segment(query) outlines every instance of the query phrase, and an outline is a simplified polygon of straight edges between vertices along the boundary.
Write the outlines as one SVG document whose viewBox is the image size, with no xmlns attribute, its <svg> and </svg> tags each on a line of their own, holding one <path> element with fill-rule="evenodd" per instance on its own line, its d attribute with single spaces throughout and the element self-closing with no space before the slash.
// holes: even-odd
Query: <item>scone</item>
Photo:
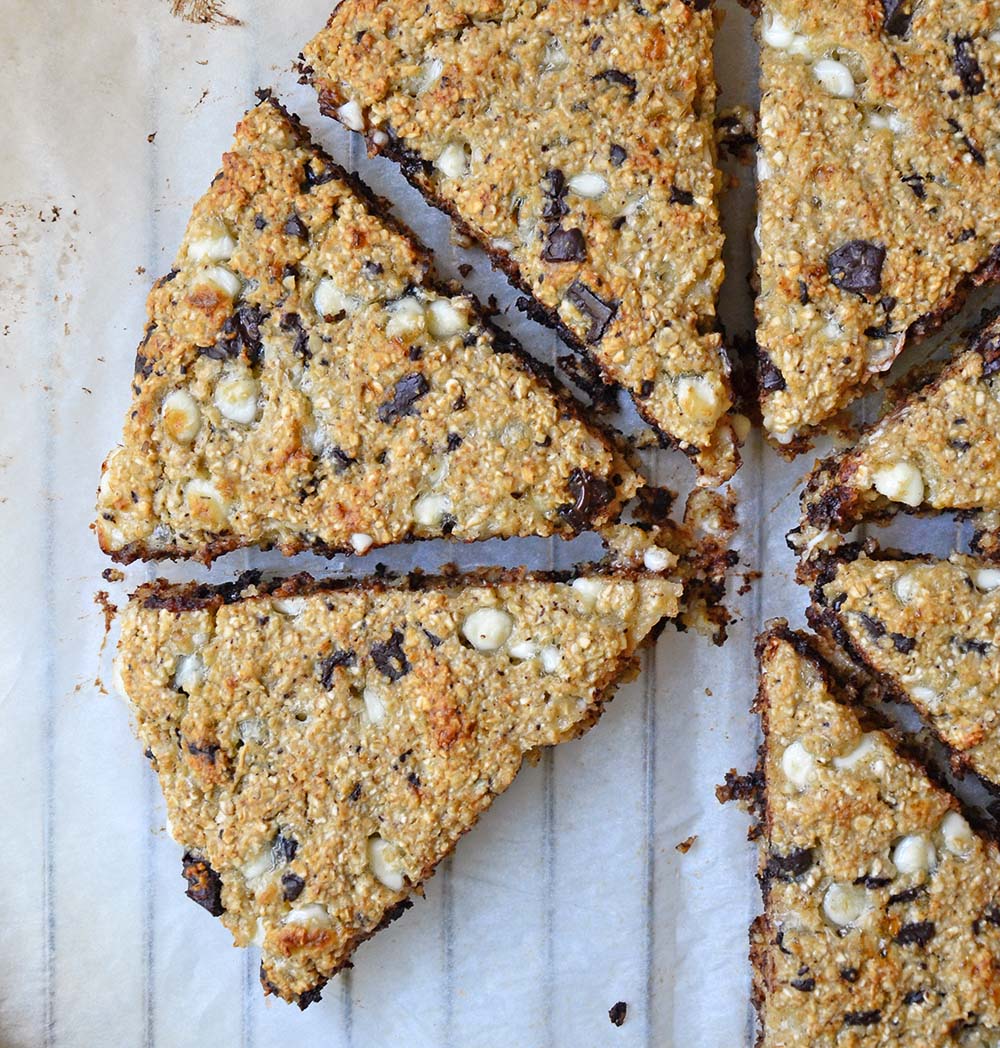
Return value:
<svg viewBox="0 0 1000 1048">
<path fill-rule="evenodd" d="M 102 548 L 118 561 L 190 556 L 205 561 L 241 546 L 351 553 L 409 539 L 448 536 L 461 540 L 574 533 L 615 520 L 623 503 L 642 483 L 607 433 L 584 419 L 579 408 L 544 369 L 489 323 L 470 297 L 433 283 L 427 254 L 365 189 L 313 145 L 303 128 L 268 96 L 242 120 L 219 175 L 194 209 L 173 269 L 149 294 L 147 331 L 136 357 L 133 400 L 126 419 L 122 445 L 104 462 L 96 527 Z"/>
<path fill-rule="evenodd" d="M 261 980 L 265 990 L 304 1007 L 317 999 L 325 982 L 350 962 L 353 950 L 410 905 L 410 898 L 497 796 L 508 787 L 525 758 L 582 733 L 595 722 L 618 684 L 637 670 L 636 652 L 679 608 L 681 585 L 670 576 L 669 558 L 662 573 L 592 570 L 580 576 L 498 571 L 462 576 L 322 583 L 304 575 L 265 585 L 254 572 L 223 588 L 155 582 L 139 589 L 124 612 L 116 668 L 119 686 L 134 710 L 139 736 L 163 788 L 171 833 L 182 847 L 189 895 L 225 923 L 237 945 L 259 944 L 262 951 Z"/>
<path fill-rule="evenodd" d="M 534 3 L 350 0 L 337 6 L 325 28 L 304 49 L 303 72 L 319 93 L 321 109 L 365 137 L 370 152 L 389 156 L 430 202 L 448 212 L 525 294 L 529 311 L 593 361 L 607 380 L 627 389 L 644 419 L 666 440 L 697 457 L 707 480 L 731 475 L 739 461 L 728 412 L 732 402 L 728 364 L 717 329 L 715 303 L 723 272 L 713 123 L 716 93 L 712 55 L 714 16 L 710 3 L 673 0 Z"/>
</svg>

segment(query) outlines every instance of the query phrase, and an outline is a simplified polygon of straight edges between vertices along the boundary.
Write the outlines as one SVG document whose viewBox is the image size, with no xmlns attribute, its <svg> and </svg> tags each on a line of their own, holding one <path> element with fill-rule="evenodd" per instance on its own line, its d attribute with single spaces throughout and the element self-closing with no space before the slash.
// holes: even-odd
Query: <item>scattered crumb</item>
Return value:
<svg viewBox="0 0 1000 1048">
<path fill-rule="evenodd" d="M 121 582 L 125 579 L 125 574 L 122 570 L 112 567 L 107 567 L 102 572 L 102 578 L 109 583 L 116 583 Z"/>
<path fill-rule="evenodd" d="M 145 267 L 140 265 L 136 269 L 135 273 L 139 276 L 145 275 L 146 271 Z"/>
<path fill-rule="evenodd" d="M 475 241 L 470 237 L 456 228 L 455 226 L 451 226 L 449 232 L 449 243 L 460 248 L 469 249 L 475 245 Z"/>
<path fill-rule="evenodd" d="M 704 690 L 706 696 L 708 697 L 712 697 L 713 693 L 711 689 L 707 687 Z"/>
<path fill-rule="evenodd" d="M 153 132 L 147 135 L 147 142 L 151 144 L 154 142 L 157 134 L 157 132 Z"/>
<path fill-rule="evenodd" d="M 90 388 L 86 387 L 81 387 L 82 391 L 88 394 L 92 394 L 92 390 Z"/>
<path fill-rule="evenodd" d="M 171 14 L 189 22 L 197 24 L 212 25 L 238 26 L 243 25 L 241 21 L 225 13 L 225 7 L 224 0 L 172 0 Z"/>
<path fill-rule="evenodd" d="M 737 594 L 741 596 L 745 595 L 750 592 L 753 583 L 762 577 L 762 573 L 758 570 L 751 570 L 743 574 L 744 581 L 737 590 Z"/>
<path fill-rule="evenodd" d="M 683 854 L 687 853 L 698 838 L 698 834 L 693 834 L 675 846 L 677 851 Z"/>
<path fill-rule="evenodd" d="M 458 266 L 458 271 L 463 278 L 467 278 L 469 274 L 473 272 L 474 268 L 470 263 L 463 263 Z"/>
<path fill-rule="evenodd" d="M 715 131 L 720 157 L 729 156 L 743 164 L 751 164 L 754 160 L 754 150 L 756 143 L 756 129 L 757 121 L 755 112 L 745 104 L 723 109 L 715 118 Z"/>
<path fill-rule="evenodd" d="M 625 1021 L 627 1010 L 627 1002 L 619 1001 L 610 1008 L 608 1013 L 611 1023 L 617 1027 L 621 1027 Z"/>
<path fill-rule="evenodd" d="M 105 621 L 105 640 L 115 617 L 118 611 L 118 607 L 110 601 L 109 595 L 106 591 L 100 590 L 94 595 L 94 603 L 102 610 Z"/>
</svg>

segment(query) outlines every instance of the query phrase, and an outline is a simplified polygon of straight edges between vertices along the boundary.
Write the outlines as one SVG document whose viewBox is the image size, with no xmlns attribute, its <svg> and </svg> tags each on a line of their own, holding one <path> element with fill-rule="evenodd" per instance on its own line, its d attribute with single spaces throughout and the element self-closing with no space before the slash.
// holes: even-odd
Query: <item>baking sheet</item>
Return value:
<svg viewBox="0 0 1000 1048">
<path fill-rule="evenodd" d="M 219 9 L 243 24 L 191 24 L 172 13 L 173 0 L 42 3 L 8 0 L 0 56 L 6 132 L 0 159 L 0 582 L 0 830 L 9 850 L 0 898 L 0 1046 L 258 1046 L 677 1046 L 711 1048 L 752 1043 L 746 927 L 759 905 L 744 815 L 718 806 L 713 790 L 728 768 L 748 769 L 754 758 L 752 637 L 770 614 L 800 620 L 806 594 L 794 586 L 783 535 L 794 522 L 797 484 L 812 457 L 786 464 L 752 437 L 739 478 L 741 570 L 761 569 L 765 576 L 731 604 L 738 617 L 725 648 L 667 629 L 638 680 L 623 689 L 595 730 L 526 769 L 427 886 L 426 899 L 357 952 L 355 970 L 330 982 L 322 1002 L 303 1013 L 260 995 L 257 952 L 232 950 L 226 930 L 183 896 L 179 847 L 166 836 L 159 788 L 132 734 L 126 708 L 101 682 L 111 680 L 99 588 L 117 601 L 156 571 L 135 565 L 122 585 L 101 582 L 105 561 L 89 529 L 100 462 L 119 436 L 149 283 L 168 268 L 193 202 L 205 189 L 256 86 L 272 86 L 331 152 L 383 194 L 436 253 L 446 276 L 471 261 L 468 285 L 483 297 L 496 294 L 507 325 L 535 355 L 551 360 L 557 340 L 513 309 L 514 294 L 479 255 L 450 245 L 446 220 L 423 204 L 388 163 L 367 160 L 345 132 L 319 116 L 311 91 L 298 85 L 290 62 L 328 14 L 322 3 L 280 5 L 234 0 Z M 428 543 L 358 559 L 349 570 L 445 562 L 567 565 L 594 552 L 592 540 L 463 545 Z M 729 270 L 722 311 L 730 334 L 749 329 L 748 267 L 752 169 L 729 165 L 737 181 L 725 197 Z M 754 99 L 756 89 L 749 16 L 731 0 L 720 0 L 726 19 L 717 54 L 723 106 Z M 249 565 L 294 570 L 277 555 L 237 553 L 206 571 L 186 564 L 160 567 L 168 577 L 225 579 Z M 655 451 L 646 457 L 655 480 L 683 486 L 692 479 L 683 455 Z M 921 533 L 920 549 L 945 548 L 956 535 L 945 524 Z M 303 557 L 293 568 L 336 573 L 349 565 Z M 606 1012 L 618 1000 L 629 1005 L 624 1026 L 613 1028 Z M 674 847 L 694 833 L 698 838 L 685 855 Z"/>
</svg>

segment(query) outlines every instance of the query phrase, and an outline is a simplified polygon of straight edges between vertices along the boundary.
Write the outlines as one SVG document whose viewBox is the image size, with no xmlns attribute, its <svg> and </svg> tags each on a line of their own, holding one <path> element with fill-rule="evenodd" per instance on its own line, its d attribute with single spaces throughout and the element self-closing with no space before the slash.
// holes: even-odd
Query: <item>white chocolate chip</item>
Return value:
<svg viewBox="0 0 1000 1048">
<path fill-rule="evenodd" d="M 822 59 L 813 64 L 813 72 L 817 80 L 825 90 L 836 97 L 845 98 L 852 98 L 855 93 L 855 83 L 852 75 L 848 67 L 842 63 L 833 59 Z"/>
<path fill-rule="evenodd" d="M 216 262 L 228 261 L 236 247 L 236 242 L 228 230 L 223 230 L 216 235 L 204 237 L 193 241 L 188 246 L 187 255 L 192 261 L 199 262 L 203 261 Z"/>
<path fill-rule="evenodd" d="M 425 330 L 426 320 L 424 308 L 421 303 L 411 296 L 406 296 L 387 307 L 390 315 L 386 328 L 387 338 L 400 338 L 415 337 Z"/>
<path fill-rule="evenodd" d="M 895 847 L 892 854 L 892 860 L 900 874 L 910 874 L 925 873 L 931 870 L 936 862 L 936 852 L 932 843 L 924 835 L 912 834 L 902 838 Z"/>
<path fill-rule="evenodd" d="M 259 383 L 247 369 L 234 369 L 221 377 L 215 388 L 214 401 L 221 414 L 229 420 L 242 424 L 252 423 L 257 417 L 259 407 L 260 387 Z"/>
<path fill-rule="evenodd" d="M 552 674 L 556 673 L 561 664 L 561 651 L 556 645 L 547 645 L 541 648 L 540 655 L 540 662 L 545 672 Z"/>
<path fill-rule="evenodd" d="M 362 305 L 361 300 L 344 292 L 329 278 L 323 278 L 318 282 L 314 295 L 314 304 L 317 314 L 323 317 L 336 316 L 342 313 L 355 313 Z"/>
<path fill-rule="evenodd" d="M 600 579 L 592 577 L 579 577 L 573 581 L 572 588 L 576 593 L 584 607 L 589 611 L 593 609 L 606 587 L 606 583 Z"/>
<path fill-rule="evenodd" d="M 174 687 L 179 691 L 191 695 L 196 687 L 200 684 L 204 677 L 205 667 L 203 661 L 197 653 L 183 655 L 177 660 L 174 673 Z"/>
<path fill-rule="evenodd" d="M 266 731 L 262 719 L 257 717 L 252 717 L 243 719 L 238 722 L 238 731 L 241 739 L 244 743 L 248 742 L 263 743 L 266 737 Z"/>
<path fill-rule="evenodd" d="M 906 604 L 913 600 L 918 593 L 920 588 L 919 581 L 913 572 L 905 572 L 898 577 L 894 582 L 892 588 L 895 595 L 901 604 Z"/>
<path fill-rule="evenodd" d="M 510 645 L 508 650 L 511 658 L 522 661 L 528 661 L 538 656 L 540 648 L 534 641 L 528 640 Z"/>
<path fill-rule="evenodd" d="M 336 118 L 345 126 L 351 130 L 357 132 L 362 132 L 365 127 L 364 115 L 358 102 L 354 100 L 350 100 L 336 109 Z"/>
<path fill-rule="evenodd" d="M 429 333 L 435 338 L 444 339 L 465 333 L 469 327 L 467 315 L 467 303 L 462 299 L 457 300 L 462 308 L 457 308 L 449 299 L 436 299 L 429 304 L 426 316 L 426 326 Z"/>
<path fill-rule="evenodd" d="M 924 497 L 924 482 L 920 471 L 911 463 L 904 461 L 887 467 L 883 467 L 875 471 L 872 484 L 878 492 L 890 500 L 914 507 L 920 506 Z"/>
<path fill-rule="evenodd" d="M 201 412 L 198 404 L 189 392 L 181 388 L 171 392 L 163 401 L 162 414 L 164 429 L 168 436 L 178 443 L 189 444 L 194 440 L 201 426 Z"/>
<path fill-rule="evenodd" d="M 781 49 L 787 49 L 795 37 L 794 29 L 777 13 L 764 18 L 762 33 L 762 40 L 766 45 Z"/>
<path fill-rule="evenodd" d="M 255 929 L 254 934 L 250 940 L 250 944 L 257 947 L 261 947 L 264 943 L 266 934 L 266 927 L 263 919 L 258 917 L 255 923 Z"/>
<path fill-rule="evenodd" d="M 503 645 L 510 635 L 514 624 L 511 616 L 501 609 L 485 606 L 468 615 L 461 628 L 462 633 L 476 651 L 495 651 Z"/>
<path fill-rule="evenodd" d="M 992 568 L 982 568 L 975 570 L 972 574 L 972 578 L 975 585 L 980 591 L 987 592 L 993 591 L 1000 587 L 1000 569 Z"/>
<path fill-rule="evenodd" d="M 832 923 L 840 927 L 846 927 L 856 922 L 870 907 L 865 889 L 859 885 L 834 883 L 827 888 L 822 904 L 823 912 Z"/>
<path fill-rule="evenodd" d="M 682 412 L 695 419 L 708 419 L 714 417 L 718 407 L 718 396 L 711 382 L 705 376 L 682 376 L 678 381 L 676 388 L 678 402 Z"/>
<path fill-rule="evenodd" d="M 876 733 L 871 732 L 863 735 L 859 743 L 851 750 L 842 756 L 834 758 L 833 763 L 836 768 L 843 770 L 853 769 L 870 755 L 875 748 Z"/>
<path fill-rule="evenodd" d="M 306 602 L 304 598 L 300 597 L 293 597 L 289 598 L 278 598 L 272 599 L 272 605 L 275 610 L 282 614 L 292 617 L 299 615 L 305 610 Z"/>
<path fill-rule="evenodd" d="M 815 773 L 816 763 L 815 759 L 800 740 L 795 740 L 785 749 L 781 759 L 781 769 L 790 782 L 800 790 L 805 790 Z"/>
<path fill-rule="evenodd" d="M 555 71 L 566 67 L 571 63 L 561 43 L 556 37 L 551 37 L 547 42 L 544 51 L 541 66 L 542 71 Z"/>
<path fill-rule="evenodd" d="M 130 697 L 125 686 L 122 671 L 122 667 L 124 659 L 123 653 L 119 652 L 113 660 L 112 667 L 112 680 L 113 688 L 116 694 L 126 701 L 130 701 Z"/>
<path fill-rule="evenodd" d="M 671 554 L 668 551 L 658 547 L 651 547 L 644 552 L 643 557 L 643 564 L 646 569 L 653 572 L 660 572 L 665 570 L 671 566 L 672 560 Z"/>
<path fill-rule="evenodd" d="M 329 924 L 331 919 L 326 907 L 320 904 L 312 903 L 293 909 L 285 916 L 283 923 L 287 925 L 316 924 Z"/>
<path fill-rule="evenodd" d="M 456 143 L 450 143 L 443 149 L 436 162 L 436 167 L 445 177 L 455 179 L 464 176 L 468 170 L 468 157 L 464 146 Z"/>
<path fill-rule="evenodd" d="M 199 523 L 214 530 L 222 529 L 228 517 L 228 504 L 222 497 L 216 486 L 210 481 L 195 477 L 186 484 L 184 495 L 190 515 Z"/>
<path fill-rule="evenodd" d="M 606 179 L 598 174 L 590 172 L 583 172 L 571 177 L 567 183 L 567 189 L 575 194 L 588 199 L 596 199 L 605 193 L 608 187 Z"/>
<path fill-rule="evenodd" d="M 438 58 L 433 58 L 422 66 L 420 75 L 416 85 L 416 94 L 422 94 L 431 89 L 440 77 L 443 70 L 443 62 Z"/>
<path fill-rule="evenodd" d="M 767 180 L 772 177 L 773 172 L 769 160 L 762 152 L 758 152 L 756 162 L 756 177 L 758 182 L 762 182 Z"/>
<path fill-rule="evenodd" d="M 245 879 L 252 880 L 272 871 L 274 867 L 272 856 L 271 848 L 267 847 L 246 863 L 241 867 L 241 871 Z"/>
<path fill-rule="evenodd" d="M 386 887 L 394 891 L 400 891 L 404 886 L 404 879 L 402 871 L 398 868 L 398 857 L 396 853 L 396 849 L 380 836 L 376 835 L 369 838 L 367 844 L 367 857 L 369 866 L 374 876 Z"/>
<path fill-rule="evenodd" d="M 975 839 L 969 823 L 959 812 L 951 811 L 945 815 L 940 825 L 940 829 L 943 839 L 944 847 L 953 854 L 960 857 L 967 857 L 972 851 Z"/>
<path fill-rule="evenodd" d="M 413 517 L 416 523 L 422 526 L 432 528 L 440 527 L 445 516 L 452 508 L 451 498 L 446 495 L 431 493 L 427 493 L 418 498 L 413 507 Z"/>
<path fill-rule="evenodd" d="M 242 289 L 242 281 L 235 273 L 223 266 L 212 266 L 200 272 L 200 279 L 209 283 L 229 298 L 234 299 L 239 295 Z"/>
<path fill-rule="evenodd" d="M 350 542 L 352 547 L 357 554 L 362 555 L 368 551 L 372 547 L 374 540 L 370 535 L 362 533 L 353 533 L 350 537 Z"/>
<path fill-rule="evenodd" d="M 941 701 L 941 697 L 938 692 L 929 687 L 921 685 L 914 685 L 909 690 L 910 694 L 914 701 L 920 704 L 932 712 L 936 710 Z"/>
<path fill-rule="evenodd" d="M 387 712 L 385 703 L 381 695 L 373 687 L 366 687 L 363 691 L 362 696 L 364 703 L 367 716 L 370 722 L 374 725 L 379 725 L 383 723 Z"/>
</svg>

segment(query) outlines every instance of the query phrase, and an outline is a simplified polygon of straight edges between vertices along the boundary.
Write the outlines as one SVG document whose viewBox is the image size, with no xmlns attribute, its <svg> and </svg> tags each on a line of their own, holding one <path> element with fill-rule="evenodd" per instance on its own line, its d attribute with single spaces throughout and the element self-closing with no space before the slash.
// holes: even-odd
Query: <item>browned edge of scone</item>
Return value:
<svg viewBox="0 0 1000 1048">
<path fill-rule="evenodd" d="M 411 230 L 391 213 L 391 202 L 375 194 L 355 173 L 347 171 L 315 143 L 299 117 L 285 108 L 273 95 L 270 89 L 258 89 L 258 105 L 270 104 L 290 122 L 301 146 L 312 151 L 334 177 L 345 182 L 361 199 L 370 213 L 399 235 L 411 241 L 420 255 L 428 278 L 422 286 L 443 295 L 460 293 L 470 298 L 477 315 L 477 321 L 489 334 L 495 354 L 509 354 L 555 399 L 563 414 L 602 434 L 612 448 L 642 477 L 641 467 L 629 443 L 619 431 L 593 418 L 584 418 L 583 407 L 559 380 L 553 367 L 531 356 L 510 333 L 499 327 L 486 312 L 477 298 L 456 283 L 443 281 L 433 272 L 432 255 Z M 250 546 L 263 550 L 275 549 L 275 544 L 257 544 L 223 533 L 203 544 L 198 553 L 175 546 L 152 547 L 145 541 L 132 542 L 117 550 L 102 549 L 115 563 L 129 564 L 135 561 L 196 560 L 207 565 L 224 554 Z M 580 507 L 568 502 L 558 513 L 563 527 L 554 533 L 571 538 L 597 525 L 615 523 L 622 513 L 600 516 L 602 505 L 590 519 L 582 519 Z M 302 536 L 293 542 L 280 544 L 280 552 L 286 556 L 309 552 L 329 558 L 340 555 L 354 556 L 356 552 L 350 545 L 336 546 Z M 155 325 L 148 325 L 137 351 L 135 373 L 139 375 L 148 362 L 142 353 Z M 156 281 L 155 287 L 173 278 L 177 270 L 172 270 Z M 586 489 L 590 476 L 581 470 L 581 488 Z M 421 541 L 419 537 L 408 534 L 397 542 Z M 611 502 L 617 497 L 617 483 Z M 481 541 L 473 537 L 462 542 Z"/>
<path fill-rule="evenodd" d="M 654 434 L 661 447 L 681 450 L 693 461 L 705 448 L 684 444 L 661 428 L 636 393 L 620 385 L 588 347 L 588 343 L 581 339 L 563 322 L 555 308 L 546 306 L 533 295 L 530 285 L 523 278 L 518 265 L 509 254 L 498 249 L 482 237 L 460 214 L 454 204 L 437 194 L 427 180 L 431 163 L 403 145 L 400 139 L 389 130 L 386 143 L 377 144 L 371 135 L 364 135 L 369 156 L 381 155 L 395 163 L 407 181 L 421 194 L 428 204 L 448 215 L 458 231 L 481 248 L 495 269 L 501 272 L 522 295 L 517 301 L 517 307 L 533 320 L 552 330 L 576 353 L 584 360 L 588 376 L 597 377 L 611 389 L 621 389 L 628 394 L 637 412 Z M 300 82 L 316 89 L 320 112 L 344 125 L 339 116 L 337 99 L 316 79 L 315 71 L 300 53 L 299 60 Z M 698 11 L 707 6 L 712 0 L 683 0 Z M 721 324 L 716 317 L 714 330 L 721 332 Z M 606 304 L 616 310 L 619 303 L 615 300 Z M 727 378 L 727 391 L 732 399 L 733 391 Z M 578 382 L 586 393 L 586 384 Z"/>
<path fill-rule="evenodd" d="M 349 578 L 317 579 L 307 573 L 264 581 L 259 570 L 246 571 L 232 582 L 216 586 L 196 583 L 171 583 L 161 578 L 140 586 L 130 595 L 144 610 L 165 611 L 174 614 L 220 607 L 261 596 L 287 598 L 342 591 L 361 591 L 379 593 L 393 588 L 411 592 L 450 586 L 461 580 L 463 585 L 569 581 L 586 572 L 634 581 L 652 574 L 641 569 L 586 565 L 570 571 L 531 571 L 524 569 L 489 568 L 469 573 L 451 565 L 437 575 L 425 575 L 417 570 L 401 576 L 387 572 L 357 580 Z M 668 620 L 664 617 L 647 633 L 632 654 L 624 654 L 610 662 L 595 687 L 589 715 L 574 726 L 572 739 L 583 734 L 598 721 L 619 687 L 635 677 L 639 668 L 638 651 L 653 644 Z M 376 926 L 350 938 L 345 962 L 310 988 L 289 1001 L 267 977 L 262 963 L 259 978 L 266 995 L 274 994 L 304 1009 L 321 998 L 321 992 L 331 977 L 352 966 L 351 958 L 356 948 L 403 914 L 414 903 L 409 896 L 391 907 Z M 410 893 L 422 895 L 424 884 L 456 847 L 459 837 L 436 862 L 425 867 L 410 885 Z M 184 862 L 185 877 L 194 863 L 201 879 L 218 877 L 205 859 L 186 852 Z M 196 898 L 214 917 L 224 912 L 215 891 L 211 906 Z M 524 758 L 533 762 L 548 745 L 526 752 Z"/>
</svg>

